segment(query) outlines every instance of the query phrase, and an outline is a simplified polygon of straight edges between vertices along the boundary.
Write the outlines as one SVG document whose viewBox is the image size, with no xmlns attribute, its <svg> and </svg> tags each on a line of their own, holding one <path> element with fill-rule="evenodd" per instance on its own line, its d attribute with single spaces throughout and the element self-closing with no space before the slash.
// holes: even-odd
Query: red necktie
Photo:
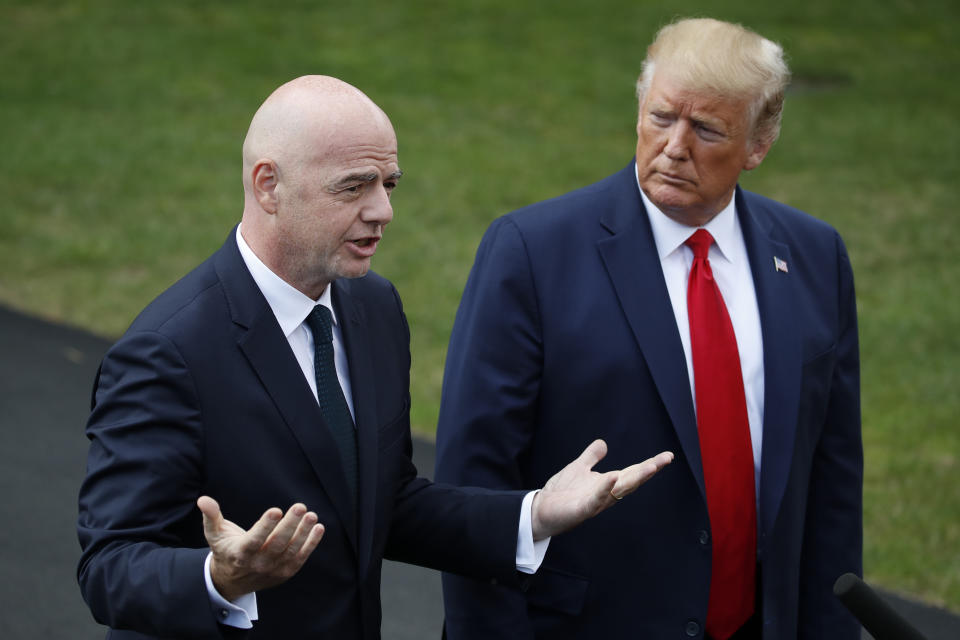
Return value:
<svg viewBox="0 0 960 640">
<path fill-rule="evenodd" d="M 756 558 L 756 516 L 753 456 L 740 361 L 734 331 L 708 259 L 708 252 L 714 238 L 704 229 L 699 229 L 685 241 L 694 253 L 688 284 L 688 309 L 696 402 L 697 421 L 712 540 L 712 570 L 706 626 L 707 635 L 716 640 L 726 640 L 749 619 L 754 610 Z"/>
</svg>

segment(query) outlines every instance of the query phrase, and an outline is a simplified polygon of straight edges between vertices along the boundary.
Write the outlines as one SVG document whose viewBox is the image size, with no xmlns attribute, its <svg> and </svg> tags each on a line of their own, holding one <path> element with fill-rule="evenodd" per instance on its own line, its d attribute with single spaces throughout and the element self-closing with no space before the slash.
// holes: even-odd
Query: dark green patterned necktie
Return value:
<svg viewBox="0 0 960 640">
<path fill-rule="evenodd" d="M 339 383 L 334 362 L 334 354 L 331 329 L 332 323 L 331 311 L 325 306 L 317 304 L 306 320 L 314 339 L 314 359 L 317 394 L 321 412 L 336 443 L 343 465 L 348 486 L 356 509 L 358 471 L 356 432 L 343 391 Z"/>
</svg>

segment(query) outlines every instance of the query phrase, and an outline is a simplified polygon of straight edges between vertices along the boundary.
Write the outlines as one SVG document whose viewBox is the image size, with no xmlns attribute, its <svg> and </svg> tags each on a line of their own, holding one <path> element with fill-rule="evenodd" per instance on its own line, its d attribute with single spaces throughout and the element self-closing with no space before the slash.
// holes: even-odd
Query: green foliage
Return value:
<svg viewBox="0 0 960 640">
<path fill-rule="evenodd" d="M 0 300 L 35 313 L 116 337 L 151 298 L 220 245 L 241 211 L 240 144 L 252 112 L 276 85 L 300 74 L 333 74 L 361 87 L 390 114 L 398 132 L 405 178 L 395 197 L 395 215 L 374 267 L 396 283 L 405 301 L 414 339 L 414 422 L 420 433 L 431 433 L 435 422 L 447 338 L 476 245 L 488 222 L 511 209 L 593 182 L 624 166 L 633 154 L 635 115 L 633 84 L 647 44 L 658 27 L 678 15 L 710 15 L 747 24 L 786 46 L 796 78 L 787 103 L 783 135 L 761 168 L 743 179 L 745 185 L 834 223 L 846 239 L 857 275 L 862 343 L 867 578 L 960 609 L 960 452 L 958 375 L 960 318 L 957 199 L 960 48 L 954 39 L 960 8 L 950 0 L 757 3 L 572 1 L 443 3 L 432 0 L 360 3 L 285 2 L 273 7 L 247 1 L 138 3 L 115 0 L 0 2 L 0 138 L 4 147 L 0 162 Z"/>
</svg>

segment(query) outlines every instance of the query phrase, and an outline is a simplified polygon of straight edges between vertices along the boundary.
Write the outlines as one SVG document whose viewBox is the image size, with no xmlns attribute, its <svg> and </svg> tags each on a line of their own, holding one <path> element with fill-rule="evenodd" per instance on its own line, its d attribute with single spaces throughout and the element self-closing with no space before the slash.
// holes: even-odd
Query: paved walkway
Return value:
<svg viewBox="0 0 960 640">
<path fill-rule="evenodd" d="M 93 640 L 103 638 L 106 630 L 93 621 L 76 587 L 75 568 L 79 553 L 75 530 L 77 492 L 84 473 L 87 442 L 83 433 L 94 372 L 110 343 L 88 333 L 31 318 L 0 306 L 0 486 L 4 489 L 0 512 L 0 638 L 7 640 Z M 440 638 L 442 607 L 438 574 L 425 569 L 387 562 L 384 567 L 382 595 L 384 607 L 382 634 L 385 640 L 419 640 Z M 960 618 L 948 612 L 886 595 L 891 603 L 931 640 L 960 639 Z M 434 451 L 430 442 L 415 440 L 415 458 L 424 475 L 432 475 Z"/>
</svg>

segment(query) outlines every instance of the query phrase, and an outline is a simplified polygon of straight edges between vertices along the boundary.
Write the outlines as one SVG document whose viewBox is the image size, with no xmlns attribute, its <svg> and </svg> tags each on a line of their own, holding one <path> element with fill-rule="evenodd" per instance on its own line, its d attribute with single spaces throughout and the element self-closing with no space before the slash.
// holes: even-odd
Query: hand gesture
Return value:
<svg viewBox="0 0 960 640">
<path fill-rule="evenodd" d="M 540 540 L 567 531 L 608 508 L 644 483 L 673 460 L 673 452 L 663 452 L 642 462 L 623 469 L 600 473 L 591 470 L 607 454 L 607 444 L 602 440 L 596 440 L 588 446 L 580 456 L 552 477 L 534 498 L 532 508 L 532 524 L 534 540 Z"/>
<path fill-rule="evenodd" d="M 278 508 L 269 508 L 248 531 L 223 517 L 217 502 L 208 496 L 201 496 L 196 502 L 203 515 L 204 534 L 212 552 L 210 567 L 211 578 L 217 590 L 226 600 L 231 601 L 242 595 L 280 584 L 296 574 L 322 538 L 325 527 L 317 522 L 317 516 L 300 503 L 292 505 L 285 514 Z"/>
</svg>

